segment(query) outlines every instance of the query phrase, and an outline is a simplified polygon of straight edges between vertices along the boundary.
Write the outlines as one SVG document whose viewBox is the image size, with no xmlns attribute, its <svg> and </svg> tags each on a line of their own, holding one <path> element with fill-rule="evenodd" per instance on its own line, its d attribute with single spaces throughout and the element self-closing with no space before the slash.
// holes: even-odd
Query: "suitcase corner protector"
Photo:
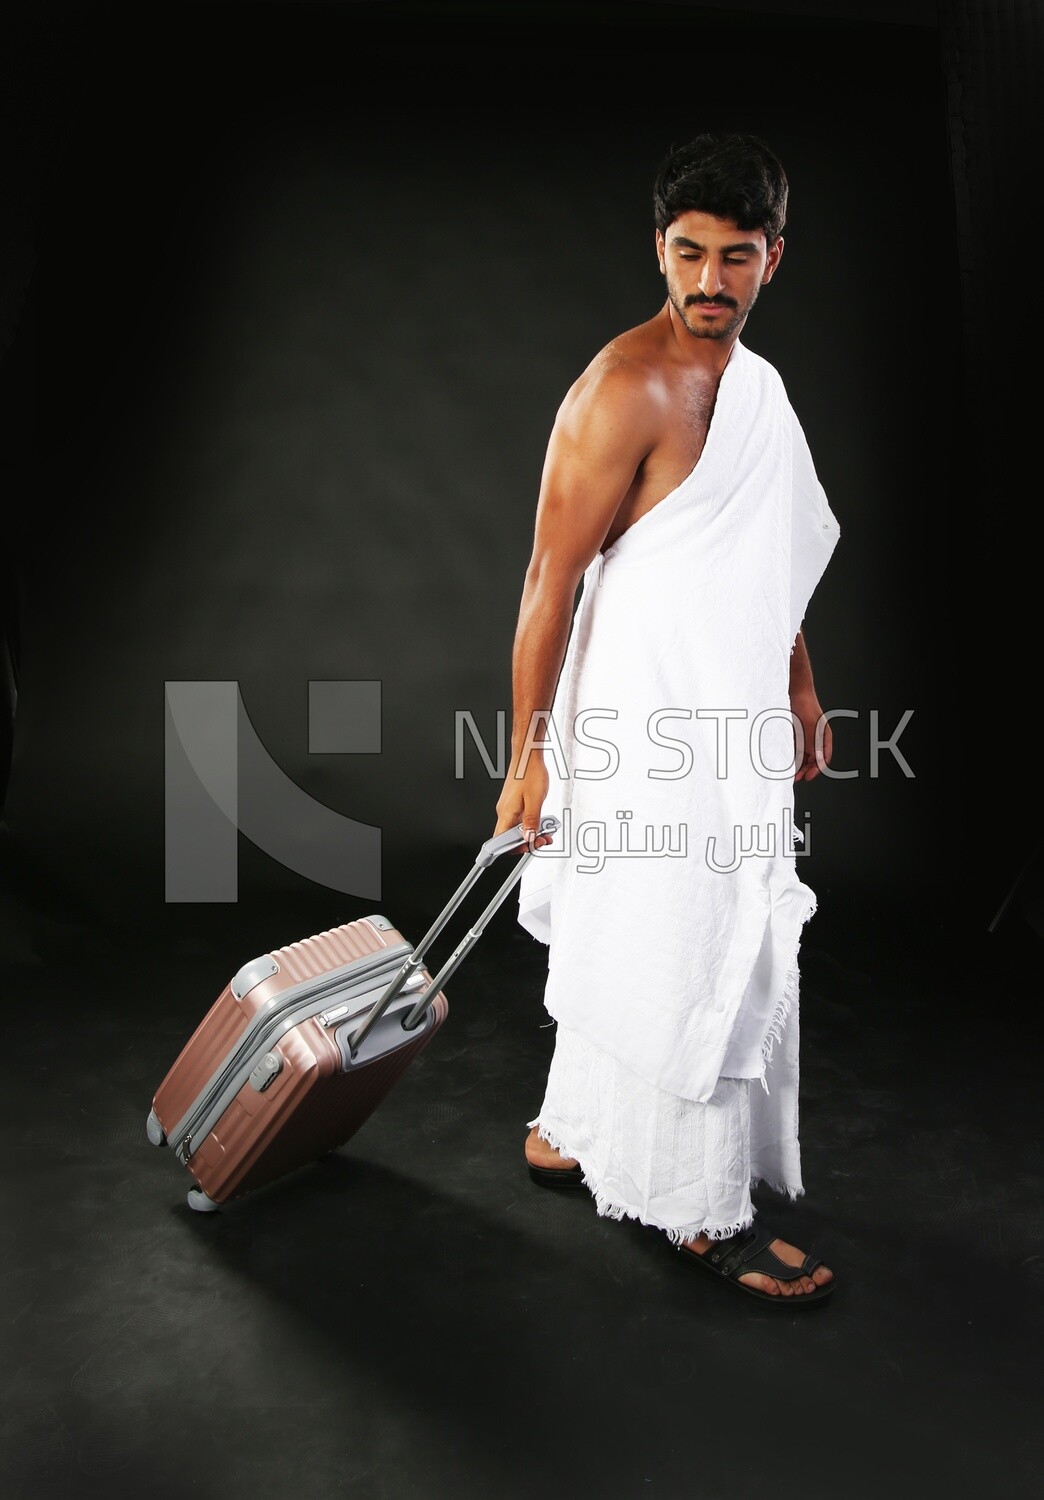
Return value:
<svg viewBox="0 0 1044 1500">
<path fill-rule="evenodd" d="M 368 915 L 363 919 L 369 923 L 380 931 L 387 931 L 394 929 L 394 924 L 386 917 L 382 914 L 378 913 L 373 913 Z"/>
</svg>

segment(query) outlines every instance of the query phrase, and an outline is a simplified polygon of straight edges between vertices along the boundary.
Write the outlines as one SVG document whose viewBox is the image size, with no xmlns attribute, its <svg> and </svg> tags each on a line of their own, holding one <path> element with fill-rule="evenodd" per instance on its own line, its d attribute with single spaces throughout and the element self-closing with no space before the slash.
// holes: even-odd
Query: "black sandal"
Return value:
<svg viewBox="0 0 1044 1500">
<path fill-rule="evenodd" d="M 527 1165 L 530 1177 L 535 1182 L 543 1186 L 558 1187 L 583 1186 L 583 1176 L 582 1169 L 579 1163 L 570 1168 L 545 1168 L 537 1166 L 527 1161 Z"/>
<path fill-rule="evenodd" d="M 713 1241 L 707 1251 L 701 1254 L 680 1246 L 686 1263 L 699 1268 L 745 1294 L 768 1304 L 795 1309 L 800 1306 L 820 1305 L 833 1294 L 834 1280 L 817 1287 L 814 1292 L 790 1295 L 766 1292 L 740 1281 L 739 1276 L 755 1271 L 781 1281 L 791 1281 L 810 1274 L 823 1263 L 809 1252 L 799 1266 L 792 1266 L 781 1260 L 770 1248 L 772 1241 L 779 1236 L 752 1226 L 728 1237 Z"/>
</svg>

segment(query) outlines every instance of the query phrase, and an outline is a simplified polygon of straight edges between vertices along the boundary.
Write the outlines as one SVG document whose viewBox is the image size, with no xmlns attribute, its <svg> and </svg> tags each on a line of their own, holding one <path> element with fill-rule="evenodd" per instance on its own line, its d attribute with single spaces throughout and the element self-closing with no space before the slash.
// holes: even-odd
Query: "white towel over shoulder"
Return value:
<svg viewBox="0 0 1044 1500">
<path fill-rule="evenodd" d="M 788 691 L 791 646 L 840 534 L 781 378 L 767 361 L 737 343 L 723 374 L 705 447 L 691 474 L 587 568 L 553 707 L 550 743 L 544 752 L 551 782 L 545 810 L 562 818 L 562 830 L 528 864 L 519 886 L 519 921 L 549 948 L 545 1007 L 553 1018 L 609 1051 L 650 1082 L 681 1097 L 706 1102 L 721 1077 L 761 1078 L 796 992 L 799 939 L 816 899 L 796 872 L 801 830 L 794 822 L 794 750 Z"/>
</svg>

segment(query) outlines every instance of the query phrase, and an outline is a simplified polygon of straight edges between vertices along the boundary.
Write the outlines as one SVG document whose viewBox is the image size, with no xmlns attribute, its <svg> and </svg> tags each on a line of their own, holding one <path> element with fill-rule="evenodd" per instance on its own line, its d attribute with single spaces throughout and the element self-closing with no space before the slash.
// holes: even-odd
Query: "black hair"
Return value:
<svg viewBox="0 0 1044 1500">
<path fill-rule="evenodd" d="M 769 246 L 779 237 L 786 221 L 788 182 L 783 167 L 774 153 L 759 137 L 746 133 L 704 133 L 682 146 L 672 147 L 657 172 L 653 193 L 655 226 L 663 234 L 678 215 L 694 210 L 734 221 L 744 231 L 762 229 Z"/>
</svg>

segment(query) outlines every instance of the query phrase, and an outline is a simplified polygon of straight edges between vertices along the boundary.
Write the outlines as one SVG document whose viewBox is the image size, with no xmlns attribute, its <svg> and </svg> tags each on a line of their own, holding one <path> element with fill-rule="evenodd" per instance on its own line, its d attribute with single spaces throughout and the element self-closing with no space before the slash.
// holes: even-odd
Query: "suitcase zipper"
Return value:
<svg viewBox="0 0 1044 1500">
<path fill-rule="evenodd" d="M 244 1057 L 249 1062 L 258 1049 L 271 1041 L 273 1032 L 288 1015 L 295 1015 L 291 1025 L 310 1018 L 315 1004 L 324 1002 L 339 992 L 347 995 L 349 1001 L 366 995 L 387 972 L 413 950 L 405 943 L 390 947 L 360 963 L 351 964 L 333 972 L 291 987 L 276 996 L 268 1009 L 258 1012 L 239 1041 L 216 1070 L 183 1117 L 169 1135 L 170 1141 L 176 1141 L 175 1154 L 185 1164 L 193 1151 L 192 1140 L 201 1134 L 200 1126 L 212 1112 L 213 1102 L 225 1092 L 229 1082 L 241 1069 Z"/>
<path fill-rule="evenodd" d="M 417 980 L 424 979 L 423 992 L 402 1020 L 403 1030 L 415 1030 L 432 1015 L 431 1002 L 483 930 L 488 919 L 519 880 L 525 864 L 534 856 L 531 849 L 521 854 L 516 867 L 435 978 L 427 979 L 422 966 L 424 954 L 474 883 L 496 858 L 527 841 L 521 826 L 489 838 L 480 846 L 474 865 L 425 937 L 416 946 L 405 942 L 371 957 L 283 991 L 253 1017 L 246 1031 L 168 1137 L 179 1160 L 186 1165 L 193 1152 L 194 1137 L 207 1135 L 256 1065 L 256 1054 L 298 1024 L 315 1016 L 315 1004 L 341 992 L 356 1001 L 373 990 L 391 968 L 396 970 L 389 982 L 383 984 L 364 1021 L 346 1041 L 350 1058 L 354 1060 L 367 1034 L 403 991 L 415 989 Z M 328 1028 L 353 1012 L 350 1003 L 319 1013 L 319 1022 Z M 552 834 L 561 826 L 557 816 L 542 817 L 538 832 Z"/>
</svg>

